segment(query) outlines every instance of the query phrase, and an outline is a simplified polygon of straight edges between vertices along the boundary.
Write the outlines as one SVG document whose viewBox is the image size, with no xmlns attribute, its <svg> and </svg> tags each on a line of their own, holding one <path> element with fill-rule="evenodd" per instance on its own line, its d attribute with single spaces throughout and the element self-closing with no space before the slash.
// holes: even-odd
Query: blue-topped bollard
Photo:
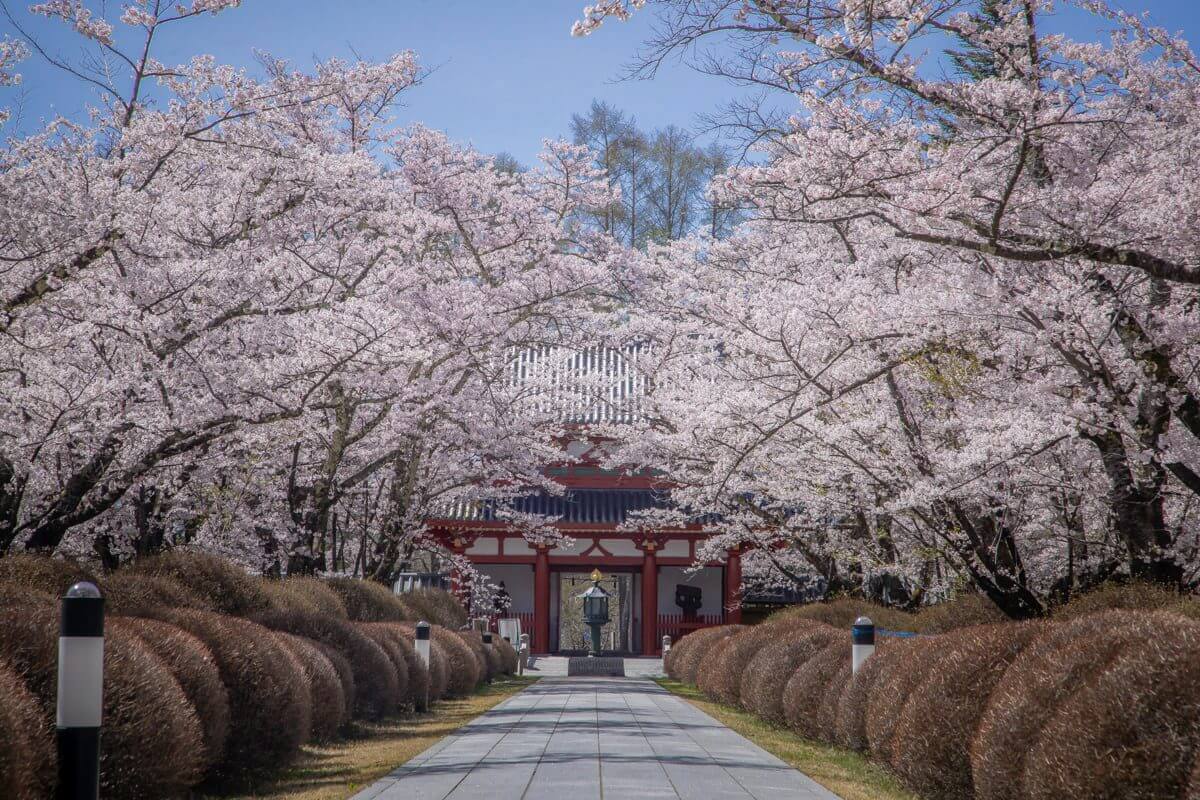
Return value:
<svg viewBox="0 0 1200 800">
<path fill-rule="evenodd" d="M 425 669 L 429 676 L 431 653 L 431 625 L 425 621 L 419 621 L 415 627 L 415 650 Z M 429 681 L 426 680 L 426 696 L 423 700 L 423 710 L 428 710 L 429 706 L 428 689 Z"/>
<path fill-rule="evenodd" d="M 98 588 L 91 582 L 80 582 L 70 588 L 62 600 L 58 661 L 56 726 L 58 773 L 57 800 L 97 800 L 99 793 L 99 772 L 103 693 L 104 635 L 104 601 Z"/>
<path fill-rule="evenodd" d="M 862 666 L 875 650 L 875 627 L 873 623 L 868 617 L 862 616 L 855 620 L 852 630 L 852 672 L 856 675 Z"/>
</svg>

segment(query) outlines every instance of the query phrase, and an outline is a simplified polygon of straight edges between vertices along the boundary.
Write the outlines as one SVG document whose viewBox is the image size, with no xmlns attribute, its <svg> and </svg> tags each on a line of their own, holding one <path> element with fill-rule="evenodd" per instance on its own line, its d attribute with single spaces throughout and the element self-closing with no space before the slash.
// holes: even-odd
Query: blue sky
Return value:
<svg viewBox="0 0 1200 800">
<path fill-rule="evenodd" d="M 711 111 L 739 93 L 738 87 L 693 72 L 682 64 L 669 64 L 654 81 L 615 81 L 620 69 L 650 29 L 651 16 L 643 12 L 626 24 L 609 24 L 587 39 L 573 39 L 568 32 L 585 0 L 247 0 L 242 7 L 177 29 L 163 43 L 160 59 L 171 64 L 199 53 L 211 53 L 224 63 L 251 65 L 256 48 L 306 65 L 314 57 L 349 56 L 353 51 L 368 59 L 381 59 L 398 50 L 413 49 L 432 73 L 408 98 L 400 120 L 419 121 L 488 152 L 508 151 L 527 164 L 533 161 L 543 138 L 566 135 L 571 112 L 585 110 L 592 98 L 603 99 L 634 114 L 646 129 L 673 123 L 691 128 L 698 114 Z M 34 58 L 22 65 L 21 131 L 54 114 L 77 116 L 94 95 L 73 80 Z M 1200 44 L 1200 0 L 1126 0 L 1124 9 L 1150 12 L 1156 21 Z M 54 52 L 78 54 L 78 40 L 61 25 L 34 21 L 33 27 Z M 21 15 L 29 0 L 7 0 L 9 7 Z M 9 34 L 7 21 L 0 17 L 0 29 Z M 1075 25 L 1069 17 L 1063 20 L 1068 31 Z"/>
</svg>

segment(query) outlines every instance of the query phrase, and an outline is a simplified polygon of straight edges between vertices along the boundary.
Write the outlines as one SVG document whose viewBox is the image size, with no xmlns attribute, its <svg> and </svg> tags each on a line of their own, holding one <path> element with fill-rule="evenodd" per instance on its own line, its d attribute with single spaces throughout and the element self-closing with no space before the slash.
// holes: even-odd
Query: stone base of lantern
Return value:
<svg viewBox="0 0 1200 800">
<path fill-rule="evenodd" d="M 619 657 L 602 657 L 571 657 L 568 661 L 568 676 L 613 677 L 625 677 L 624 659 Z"/>
</svg>

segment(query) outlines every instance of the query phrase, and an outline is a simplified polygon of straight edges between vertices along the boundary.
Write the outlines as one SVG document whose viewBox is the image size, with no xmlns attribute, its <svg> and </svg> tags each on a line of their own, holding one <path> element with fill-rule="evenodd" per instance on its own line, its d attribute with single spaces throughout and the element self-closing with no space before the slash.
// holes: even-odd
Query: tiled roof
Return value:
<svg viewBox="0 0 1200 800">
<path fill-rule="evenodd" d="M 552 416 L 560 421 L 579 424 L 630 423 L 638 421 L 642 413 L 642 400 L 646 392 L 646 380 L 638 368 L 638 359 L 645 346 L 636 344 L 618 348 L 599 346 L 576 349 L 553 346 L 521 349 L 512 351 L 510 365 L 513 382 L 522 389 L 524 400 L 535 414 Z"/>
<path fill-rule="evenodd" d="M 444 518 L 461 521 L 497 521 L 497 508 L 506 508 L 518 513 L 560 518 L 559 522 L 623 524 L 633 512 L 671 507 L 665 494 L 654 490 L 640 489 L 573 489 L 560 496 L 539 493 L 502 501 L 487 501 L 480 503 L 460 503 L 451 508 Z"/>
</svg>

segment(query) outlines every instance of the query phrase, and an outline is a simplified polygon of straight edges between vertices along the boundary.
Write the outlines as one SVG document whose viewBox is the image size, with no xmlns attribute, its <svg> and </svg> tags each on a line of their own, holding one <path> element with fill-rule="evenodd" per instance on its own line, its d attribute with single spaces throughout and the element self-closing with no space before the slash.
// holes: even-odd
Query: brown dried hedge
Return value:
<svg viewBox="0 0 1200 800">
<path fill-rule="evenodd" d="M 255 615 L 255 621 L 271 629 L 306 637 L 328 645 L 341 653 L 349 662 L 353 670 L 355 693 L 352 715 L 359 718 L 376 719 L 395 712 L 400 690 L 397 676 L 387 655 L 380 646 L 349 622 L 325 615 L 296 611 L 269 610 Z"/>
<path fill-rule="evenodd" d="M 674 661 L 679 681 L 691 685 L 696 685 L 699 670 L 703 659 L 733 636 L 745 630 L 747 626 L 738 624 L 712 627 L 695 631 L 682 638 L 678 646 L 685 648 Z"/>
<path fill-rule="evenodd" d="M 56 598 L 60 597 L 74 584 L 81 581 L 99 583 L 96 577 L 84 566 L 71 560 L 28 553 L 15 553 L 0 558 L 0 584 L 7 584 L 51 595 Z"/>
<path fill-rule="evenodd" d="M 421 709 L 430 695 L 430 676 L 417 653 L 413 636 L 408 634 L 401 623 L 375 623 L 386 633 L 402 651 L 407 665 L 409 679 L 405 702 L 412 709 Z"/>
<path fill-rule="evenodd" d="M 349 578 L 330 578 L 325 583 L 342 599 L 349 620 L 360 622 L 387 622 L 417 621 L 413 611 L 396 595 L 386 587 L 374 581 Z"/>
<path fill-rule="evenodd" d="M 1021 800 L 1025 796 L 1021 787 L 1028 751 L 1061 702 L 1108 667 L 1111 662 L 1131 644 L 1156 634 L 1163 619 L 1158 615 L 1126 611 L 1110 611 L 1067 620 L 1055 625 L 1043 636 L 1022 651 L 1009 667 L 993 691 L 972 743 L 971 760 L 975 791 L 980 800 Z"/>
<path fill-rule="evenodd" d="M 115 800 L 181 795 L 200 780 L 202 769 L 202 749 L 195 746 L 203 736 L 195 711 L 164 663 L 135 636 L 118 627 L 107 632 L 105 651 L 104 712 L 105 729 L 101 760 L 101 796 Z M 53 720 L 56 701 L 58 612 L 54 606 L 32 604 L 21 607 L 18 613 L 0 614 L 0 651 L 39 702 L 44 720 Z M 154 742 L 155 758 L 146 758 L 146 742 Z"/>
<path fill-rule="evenodd" d="M 824 727 L 821 709 L 827 690 L 844 665 L 851 660 L 851 648 L 849 643 L 844 639 L 828 645 L 819 652 L 799 665 L 786 683 L 782 697 L 784 712 L 788 726 L 806 738 L 832 742 L 836 737 L 836 726 Z"/>
<path fill-rule="evenodd" d="M 508 675 L 512 675 L 516 673 L 518 668 L 518 655 L 514 646 L 508 641 L 496 634 L 493 639 L 496 649 L 500 656 L 501 666 L 501 673 Z"/>
<path fill-rule="evenodd" d="M 958 630 L 942 636 L 942 654 L 919 685 L 908 696 L 894 732 L 891 748 L 891 765 L 921 796 L 930 800 L 968 800 L 974 795 L 969 749 L 992 691 L 1010 664 L 1028 644 L 1046 631 L 1045 624 L 1035 622 L 980 626 Z"/>
<path fill-rule="evenodd" d="M 447 680 L 446 695 L 450 697 L 463 697 L 473 692 L 480 680 L 481 671 L 474 652 L 456 632 L 435 625 L 431 627 L 431 640 L 441 647 L 445 654 L 447 663 Z"/>
<path fill-rule="evenodd" d="M 355 706 L 355 699 L 356 693 L 353 669 L 347 657 L 338 650 L 326 643 L 305 637 L 299 637 L 317 647 L 331 664 L 339 681 L 345 705 L 345 721 L 348 722 L 352 717 L 352 713 Z"/>
<path fill-rule="evenodd" d="M 893 736 L 906 700 L 925 678 L 929 670 L 935 668 L 943 647 L 942 637 L 935 637 L 910 639 L 913 646 L 901 649 L 897 647 L 895 655 L 904 654 L 903 660 L 892 658 L 888 668 L 875 681 L 868 695 L 865 710 L 865 728 L 869 751 L 874 758 L 885 763 L 891 763 Z M 879 656 L 872 656 L 867 663 L 875 660 Z"/>
<path fill-rule="evenodd" d="M 397 679 L 397 692 L 393 713 L 399 711 L 410 702 L 410 683 L 409 664 L 400 637 L 380 623 L 353 623 L 356 628 L 373 641 L 385 652 Z"/>
<path fill-rule="evenodd" d="M 783 693 L 788 680 L 799 666 L 838 639 L 848 640 L 847 634 L 825 625 L 817 624 L 810 628 L 788 631 L 775 641 L 768 643 L 751 659 L 741 679 L 740 695 L 743 707 L 760 717 L 774 724 L 783 724 L 786 718 L 783 706 Z"/>
<path fill-rule="evenodd" d="M 270 600 L 259 579 L 249 574 L 240 566 L 225 558 L 191 548 L 177 548 L 146 558 L 140 559 L 127 568 L 137 573 L 172 578 L 186 586 L 220 613 L 245 617 L 267 609 L 270 605 Z"/>
<path fill-rule="evenodd" d="M 51 795 L 55 781 L 55 747 L 51 732 L 51 722 L 36 698 L 13 669 L 0 662 L 0 739 L 4 744 L 0 748 L 0 797 L 16 800 L 41 800 Z"/>
<path fill-rule="evenodd" d="M 852 660 L 847 659 L 832 677 L 826 687 L 817 716 L 818 725 L 822 732 L 822 738 L 826 741 L 837 744 L 838 738 L 838 718 L 841 700 L 852 677 Z"/>
<path fill-rule="evenodd" d="M 147 611 L 162 607 L 189 608 L 214 612 L 214 606 L 185 585 L 170 577 L 156 576 L 121 570 L 106 578 L 101 587 L 105 600 L 106 613 L 117 615 L 141 615 Z"/>
<path fill-rule="evenodd" d="M 801 605 L 773 614 L 767 621 L 781 621 L 795 619 L 805 619 L 825 624 L 848 632 L 856 619 L 861 616 L 868 616 L 877 627 L 898 630 L 910 631 L 915 630 L 918 623 L 916 615 L 861 599 L 843 597 L 828 601 Z"/>
<path fill-rule="evenodd" d="M 199 639 L 182 629 L 158 620 L 133 617 L 112 617 L 108 624 L 124 629 L 139 639 L 164 662 L 180 686 L 196 713 L 203 733 L 203 752 L 202 765 L 207 771 L 222 760 L 230 724 L 229 698 L 213 655 Z"/>
<path fill-rule="evenodd" d="M 480 680 L 491 683 L 497 673 L 498 660 L 496 656 L 489 653 L 483 642 L 481 633 L 473 630 L 456 632 L 472 650 L 479 668 Z"/>
<path fill-rule="evenodd" d="M 1180 603 L 1183 598 L 1178 591 L 1161 585 L 1137 581 L 1131 581 L 1125 583 L 1107 582 L 1088 592 L 1076 595 L 1066 604 L 1054 608 L 1052 612 L 1055 619 L 1067 619 L 1109 610 L 1123 609 L 1137 611 L 1164 610 L 1171 606 Z"/>
<path fill-rule="evenodd" d="M 1188 791 L 1184 797 L 1184 800 L 1200 800 L 1200 750 L 1198 750 L 1195 757 Z"/>
<path fill-rule="evenodd" d="M 867 713 L 870 694 L 877 681 L 894 670 L 904 668 L 914 649 L 921 645 L 917 639 L 877 638 L 875 653 L 867 660 L 858 673 L 848 681 L 839 700 L 836 724 L 837 742 L 847 748 L 859 751 L 866 751 L 869 745 L 867 735 Z"/>
<path fill-rule="evenodd" d="M 442 645 L 437 641 L 437 637 L 432 637 L 430 645 L 429 688 L 431 701 L 439 700 L 447 694 L 448 674 L 447 654 Z M 415 641 L 415 624 L 409 623 L 389 623 L 397 629 L 410 641 Z"/>
<path fill-rule="evenodd" d="M 1053 717 L 1047 722 L 1027 756 L 1024 785 L 1029 800 L 1083 796 L 1100 800 L 1145 800 L 1180 797 L 1187 788 L 1192 760 L 1200 740 L 1200 650 L 1200 627 L 1178 616 L 1175 622 L 1160 626 L 1160 634 L 1129 645 L 1107 668 L 1060 703 Z"/>
<path fill-rule="evenodd" d="M 1004 623 L 1008 620 L 992 601 L 984 596 L 976 594 L 963 594 L 952 600 L 925 607 L 916 615 L 916 626 L 907 630 L 914 630 L 928 634 L 937 634 L 979 625 Z"/>
<path fill-rule="evenodd" d="M 729 638 L 723 646 L 719 645 L 703 658 L 697 673 L 697 686 L 708 696 L 718 701 L 731 705 L 739 705 L 742 678 L 750 662 L 760 649 L 790 632 L 796 630 L 808 630 L 816 628 L 819 624 L 807 619 L 799 618 L 773 617 L 760 624 L 749 627 Z"/>
<path fill-rule="evenodd" d="M 289 763 L 297 754 L 311 723 L 311 709 L 302 674 L 297 672 L 288 653 L 274 636 L 255 623 L 243 619 L 195 610 L 163 609 L 155 616 L 189 632 L 204 642 L 212 654 L 229 695 L 231 719 L 224 760 L 214 772 L 219 784 L 238 783 L 257 774 Z"/>
<path fill-rule="evenodd" d="M 462 605 L 452 593 L 442 589 L 423 588 L 406 593 L 402 597 L 403 601 L 418 618 L 454 630 L 460 629 L 467 624 L 468 616 Z"/>
<path fill-rule="evenodd" d="M 283 610 L 292 610 L 329 615 L 341 619 L 348 619 L 345 606 L 340 596 L 323 580 L 308 576 L 298 576 L 281 579 L 262 579 L 261 586 L 267 595 L 272 608 Z"/>
<path fill-rule="evenodd" d="M 312 711 L 310 737 L 313 741 L 324 742 L 334 739 L 339 731 L 349 720 L 349 713 L 342 681 L 332 661 L 326 656 L 317 642 L 285 632 L 275 632 L 275 635 L 300 663 L 304 673 L 310 695 Z"/>
</svg>

